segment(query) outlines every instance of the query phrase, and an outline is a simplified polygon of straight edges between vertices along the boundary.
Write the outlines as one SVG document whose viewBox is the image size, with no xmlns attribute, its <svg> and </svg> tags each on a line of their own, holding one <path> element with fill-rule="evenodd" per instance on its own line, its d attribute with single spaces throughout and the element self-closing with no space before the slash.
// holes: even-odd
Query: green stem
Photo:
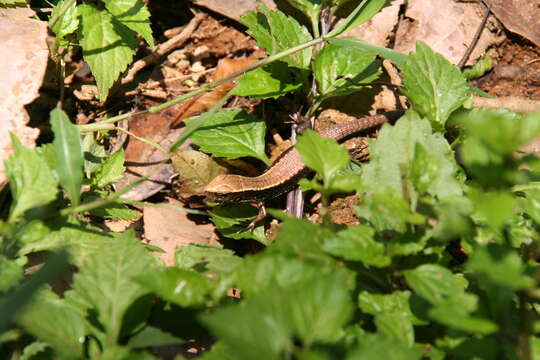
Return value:
<svg viewBox="0 0 540 360">
<path fill-rule="evenodd" d="M 161 151 L 164 153 L 168 153 L 167 150 L 157 143 L 145 138 L 139 136 L 125 129 L 118 127 L 114 127 L 115 130 L 123 132 L 128 135 L 135 138 L 140 141 Z"/>
</svg>

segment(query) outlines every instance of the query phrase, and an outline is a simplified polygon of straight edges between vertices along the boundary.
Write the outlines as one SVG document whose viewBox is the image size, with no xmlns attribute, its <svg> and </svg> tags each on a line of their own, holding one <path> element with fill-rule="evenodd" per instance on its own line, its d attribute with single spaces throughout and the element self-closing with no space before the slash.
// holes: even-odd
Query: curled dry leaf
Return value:
<svg viewBox="0 0 540 360">
<path fill-rule="evenodd" d="M 229 81 L 220 85 L 209 92 L 203 94 L 183 103 L 182 104 L 176 118 L 171 125 L 176 126 L 180 124 L 182 120 L 187 118 L 193 115 L 201 113 L 207 110 L 230 91 L 235 86 L 234 81 Z M 212 79 L 214 81 L 218 81 L 246 67 L 258 59 L 254 57 L 247 57 L 249 58 L 231 59 L 222 59 L 219 61 Z"/>
<path fill-rule="evenodd" d="M 516 33 L 527 39 L 536 45 L 540 47 L 540 9 L 538 1 L 524 0 L 484 0 L 490 9 L 506 28 L 512 32 Z"/>
<path fill-rule="evenodd" d="M 17 8 L 15 9 L 0 9 L 0 42 L 3 56 L 0 57 L 0 112 L 2 116 L 0 123 L 0 189 L 7 183 L 3 165 L 4 161 L 12 152 L 10 133 L 15 133 L 24 145 L 30 147 L 34 146 L 39 130 L 25 126 L 29 120 L 28 114 L 24 107 L 38 96 L 39 89 L 42 83 L 48 61 L 48 50 L 46 42 L 47 32 L 47 23 L 28 18 L 36 14 L 31 10 L 26 8 Z"/>
<path fill-rule="evenodd" d="M 441 54 L 454 64 L 459 62 L 467 50 L 480 24 L 483 11 L 475 2 L 460 3 L 452 1 L 410 0 L 407 5 L 404 18 L 399 24 L 396 34 L 395 49 L 401 52 L 408 53 L 414 50 L 417 39 L 425 42 L 437 52 Z M 498 41 L 497 36 L 488 29 L 497 25 L 493 24 L 485 28 L 473 52 L 469 58 L 467 65 L 472 64 L 478 58 L 483 55 L 486 49 Z"/>
</svg>

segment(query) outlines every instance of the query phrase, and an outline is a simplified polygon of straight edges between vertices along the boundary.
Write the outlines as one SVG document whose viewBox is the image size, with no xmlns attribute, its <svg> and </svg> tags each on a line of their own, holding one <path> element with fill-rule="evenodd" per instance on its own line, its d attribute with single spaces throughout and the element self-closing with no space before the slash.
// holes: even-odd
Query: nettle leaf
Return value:
<svg viewBox="0 0 540 360">
<path fill-rule="evenodd" d="M 9 221 L 13 221 L 22 215 L 27 210 L 47 204 L 56 198 L 58 182 L 46 163 L 38 154 L 35 150 L 24 147 L 18 138 L 13 134 L 11 134 L 12 145 L 14 152 L 5 162 L 5 168 L 13 200 L 10 211 Z"/>
<path fill-rule="evenodd" d="M 339 47 L 361 52 L 371 54 L 377 55 L 385 59 L 392 61 L 400 70 L 404 70 L 407 62 L 407 55 L 401 53 L 391 49 L 374 45 L 367 42 L 362 41 L 352 37 L 343 37 L 341 38 L 329 38 L 328 43 Z"/>
<path fill-rule="evenodd" d="M 152 32 L 150 19 L 150 13 L 144 2 L 140 0 L 104 0 L 107 9 L 115 18 L 117 20 L 129 28 L 142 36 L 146 41 L 150 47 L 154 47 L 154 40 L 152 36 Z"/>
<path fill-rule="evenodd" d="M 39 339 L 47 342 L 61 358 L 70 359 L 79 359 L 84 357 L 83 352 L 84 339 L 87 333 L 87 323 L 81 310 L 61 299 L 48 288 L 38 292 L 30 302 L 17 314 L 16 321 L 20 325 L 27 331 Z"/>
<path fill-rule="evenodd" d="M 135 32 L 118 20 L 106 10 L 101 10 L 96 6 L 92 4 L 81 4 L 78 8 L 82 23 L 82 37 L 80 40 L 80 44 L 83 50 L 83 57 L 90 67 L 98 85 L 100 101 L 104 101 L 107 97 L 110 89 L 118 77 L 126 68 L 133 58 L 137 44 Z"/>
<path fill-rule="evenodd" d="M 515 291 L 531 288 L 535 284 L 534 280 L 525 274 L 525 265 L 516 250 L 512 249 L 496 244 L 489 244 L 480 248 L 476 249 L 471 258 L 467 263 L 467 268 L 477 276 L 500 286 L 507 287 Z"/>
<path fill-rule="evenodd" d="M 100 164 L 93 176 L 91 180 L 92 185 L 96 186 L 98 188 L 103 188 L 108 185 L 111 185 L 115 183 L 120 180 L 125 169 L 124 164 L 125 158 L 125 154 L 122 148 L 110 156 L 106 158 L 104 162 Z"/>
<path fill-rule="evenodd" d="M 408 56 L 408 60 L 403 72 L 404 93 L 412 103 L 414 110 L 430 119 L 433 123 L 436 131 L 442 131 L 449 115 L 463 104 L 467 97 L 469 90 L 466 80 L 457 67 L 453 65 L 441 55 L 435 53 L 429 46 L 418 40 L 415 51 Z"/>
<path fill-rule="evenodd" d="M 244 204 L 229 204 L 227 205 L 216 206 L 209 212 L 216 227 L 223 236 L 234 239 L 253 239 L 258 241 L 265 245 L 268 245 L 269 241 L 265 234 L 263 223 L 252 230 L 246 230 L 246 227 L 258 216 L 258 210 L 252 206 Z"/>
<path fill-rule="evenodd" d="M 81 264 L 78 273 L 74 275 L 73 290 L 69 291 L 71 300 L 87 310 L 96 314 L 99 322 L 103 328 L 109 344 L 118 341 L 125 313 L 134 302 L 147 292 L 145 288 L 133 280 L 133 278 L 151 270 L 157 261 L 143 246 L 135 237 L 133 232 L 126 232 L 119 238 L 108 242 L 98 251 L 92 254 L 89 259 Z"/>
<path fill-rule="evenodd" d="M 264 48 L 269 55 L 273 55 L 290 48 L 312 40 L 312 37 L 307 29 L 299 23 L 294 18 L 290 17 L 279 11 L 272 11 L 263 3 L 259 3 L 259 13 L 251 11 L 240 18 L 241 22 L 248 27 L 247 33 L 255 39 L 260 47 Z M 283 58 L 283 60 L 292 67 L 303 69 L 308 69 L 311 61 L 312 51 L 311 47 L 305 49 Z"/>
<path fill-rule="evenodd" d="M 432 264 L 426 264 L 420 266 L 413 270 L 404 271 L 404 275 L 408 285 L 420 296 L 434 304 L 441 303 L 446 299 L 458 294 L 463 293 L 467 284 L 465 279 L 455 275 L 448 269 L 438 265 Z"/>
<path fill-rule="evenodd" d="M 64 188 L 73 206 L 78 206 L 80 198 L 80 191 L 83 179 L 83 167 L 84 163 L 80 135 L 77 127 L 71 123 L 66 114 L 61 109 L 54 109 L 50 115 L 52 128 L 54 135 L 53 145 L 55 150 L 57 168 L 56 168 L 59 178 L 60 185 Z"/>
<path fill-rule="evenodd" d="M 175 254 L 175 262 L 178 267 L 188 269 L 192 269 L 200 272 L 202 268 L 207 271 L 223 274 L 229 273 L 239 266 L 242 262 L 242 258 L 233 254 L 235 253 L 231 250 L 220 247 L 200 244 L 189 244 L 179 248 Z"/>
<path fill-rule="evenodd" d="M 344 230 L 340 231 L 333 237 L 326 239 L 321 247 L 331 255 L 338 256 L 350 261 L 360 261 L 367 266 L 383 267 L 388 266 L 391 262 L 391 258 L 387 256 L 385 247 L 383 243 L 379 242 L 374 238 L 375 232 L 371 227 L 363 226 L 349 226 Z"/>
<path fill-rule="evenodd" d="M 222 110 L 217 112 L 192 134 L 192 139 L 194 143 L 200 147 L 202 151 L 209 153 L 215 156 L 233 159 L 241 157 L 251 156 L 259 159 L 267 164 L 271 163 L 264 151 L 265 145 L 264 139 L 266 130 L 266 124 L 253 115 L 248 114 L 243 110 L 238 109 L 234 110 Z M 185 122 L 188 126 L 197 119 L 186 119 Z"/>
<path fill-rule="evenodd" d="M 62 16 L 58 17 L 55 24 L 50 28 L 55 34 L 58 39 L 62 39 L 67 35 L 75 32 L 79 26 L 79 22 L 77 9 L 76 2 L 72 2 L 67 9 L 63 9 L 66 5 L 67 1 L 65 0 L 61 0 L 54 6 L 50 18 L 56 17 L 58 12 L 62 12 Z"/>
<path fill-rule="evenodd" d="M 335 96 L 346 95 L 360 90 L 368 83 L 374 80 L 380 75 L 379 64 L 374 55 L 349 48 L 336 46 L 328 43 L 322 50 L 318 52 L 313 64 L 313 69 L 320 94 L 324 99 Z"/>
<path fill-rule="evenodd" d="M 196 272 L 178 268 L 169 267 L 167 268 L 159 268 L 149 271 L 145 271 L 136 277 L 137 282 L 150 291 L 155 293 L 164 299 L 183 307 L 200 306 L 208 305 L 210 302 L 210 292 L 217 282 L 217 281 Z"/>
<path fill-rule="evenodd" d="M 302 135 L 298 137 L 296 148 L 300 153 L 304 164 L 310 168 L 316 171 L 317 175 L 321 178 L 324 184 L 328 186 L 332 179 L 338 171 L 345 168 L 351 160 L 347 149 L 339 145 L 335 140 L 322 137 L 312 130 L 306 130 Z"/>
<path fill-rule="evenodd" d="M 462 194 L 462 188 L 456 177 L 458 169 L 453 152 L 443 135 L 439 133 L 432 133 L 430 124 L 427 120 L 419 118 L 414 112 L 408 112 L 393 126 L 384 124 L 376 142 L 370 142 L 371 162 L 363 167 L 362 179 L 363 189 L 369 194 L 375 192 L 384 187 L 392 188 L 404 197 L 407 195 L 411 203 L 411 208 L 415 208 L 419 190 L 439 198 Z M 420 144 L 422 148 L 429 149 L 429 154 L 422 154 L 416 144 Z M 420 175 L 424 170 L 429 176 L 429 182 L 424 181 Z M 414 163 L 421 155 L 425 155 L 422 160 L 423 166 Z M 420 185 L 420 189 L 416 189 L 416 185 Z M 403 190 L 407 189 L 408 194 Z"/>
<path fill-rule="evenodd" d="M 394 360 L 420 360 L 422 357 L 422 352 L 416 349 L 410 348 L 384 335 L 366 333 L 359 337 L 359 346 L 347 355 L 346 360 L 379 360 L 388 358 Z"/>
<path fill-rule="evenodd" d="M 241 96 L 248 96 L 265 99 L 270 98 L 276 98 L 298 89 L 303 86 L 303 78 L 306 76 L 298 76 L 299 70 L 296 68 L 289 67 L 287 63 L 280 61 L 275 62 L 247 73 L 238 80 L 238 85 L 232 90 L 231 94 Z"/>
<path fill-rule="evenodd" d="M 3 293 L 9 290 L 13 287 L 18 284 L 23 277 L 23 266 L 18 262 L 14 260 L 8 258 L 0 253 L 0 275 L 1 273 L 0 282 L 0 293 Z"/>
</svg>

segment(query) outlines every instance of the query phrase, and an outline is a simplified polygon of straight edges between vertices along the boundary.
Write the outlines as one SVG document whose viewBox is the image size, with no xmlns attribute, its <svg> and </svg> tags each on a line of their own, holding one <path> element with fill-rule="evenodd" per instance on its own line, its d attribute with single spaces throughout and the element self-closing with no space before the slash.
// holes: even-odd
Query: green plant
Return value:
<svg viewBox="0 0 540 360">
<path fill-rule="evenodd" d="M 14 153 L 6 163 L 12 198 L 11 208 L 0 224 L 2 312 L 14 308 L 15 299 L 34 293 L 28 304 L 14 315 L 16 325 L 2 334 L 0 344 L 6 347 L 15 342 L 22 348 L 21 358 L 154 358 L 146 350 L 153 346 L 175 344 L 212 334 L 217 341 L 201 359 L 497 359 L 538 358 L 538 253 L 540 214 L 538 210 L 540 163 L 536 157 L 515 155 L 522 145 L 540 133 L 540 114 L 522 115 L 499 109 L 469 109 L 464 106 L 471 90 L 460 71 L 421 42 L 410 56 L 347 39 L 334 37 L 377 12 L 385 1 L 362 1 L 343 25 L 324 34 L 318 21 L 345 1 L 290 0 L 311 19 L 312 33 L 290 16 L 261 7 L 261 13 L 250 13 L 243 18 L 249 32 L 271 56 L 253 66 L 233 90 L 234 94 L 268 99 L 299 91 L 306 100 L 305 116 L 314 116 L 326 99 L 359 91 L 379 75 L 376 54 L 392 60 L 403 73 L 404 92 L 412 108 L 394 125 L 384 124 L 376 141 L 370 142 L 370 163 L 352 167 L 346 150 L 310 131 L 299 137 L 297 149 L 316 177 L 302 181 L 302 187 L 320 192 L 327 203 L 334 194 L 356 192 L 361 200 L 356 209 L 361 225 L 338 226 L 325 219 L 320 225 L 275 211 L 271 213 L 283 223 L 273 243 L 257 254 L 241 257 L 224 248 L 192 245 L 179 248 L 171 268 L 157 262 L 132 233 L 115 234 L 85 223 L 77 214 L 89 211 L 100 218 L 134 216 L 119 193 L 111 194 L 110 187 L 124 170 L 122 151 L 105 158 L 105 150 L 88 135 L 81 140 L 79 130 L 103 129 L 117 119 L 90 127 L 75 127 L 60 109 L 50 113 L 55 141 L 31 151 L 13 137 Z M 216 156 L 241 157 L 250 155 L 268 163 L 263 150 L 264 123 L 240 110 L 219 110 L 217 105 L 209 112 L 187 122 L 189 133 L 200 148 Z M 46 283 L 50 276 L 23 277 L 29 254 L 66 249 L 69 263 L 77 267 L 70 289 L 59 298 Z M 212 215 L 217 227 L 224 230 L 249 217 L 244 207 L 215 208 Z M 241 289 L 241 301 L 225 296 L 229 288 Z M 63 255 L 50 263 L 57 274 Z M 254 238 L 265 243 L 260 227 Z M 214 140 L 228 138 L 226 149 Z M 460 162 L 456 160 L 455 148 L 459 148 Z M 195 94 L 217 86 L 213 83 Z M 90 189 L 81 195 L 83 184 Z M 214 128 L 200 128 L 204 122 Z"/>
</svg>

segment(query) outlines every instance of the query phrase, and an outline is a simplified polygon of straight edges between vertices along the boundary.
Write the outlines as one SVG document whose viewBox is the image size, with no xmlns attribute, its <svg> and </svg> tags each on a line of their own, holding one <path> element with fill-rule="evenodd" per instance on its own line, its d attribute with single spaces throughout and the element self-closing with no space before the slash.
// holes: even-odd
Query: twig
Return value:
<svg viewBox="0 0 540 360">
<path fill-rule="evenodd" d="M 163 43 L 158 45 L 151 54 L 135 62 L 121 81 L 121 84 L 125 84 L 131 82 L 139 71 L 145 67 L 156 62 L 161 57 L 176 48 L 180 46 L 191 37 L 192 34 L 201 22 L 207 15 L 203 13 L 198 13 L 181 32 L 181 33 Z"/>
<path fill-rule="evenodd" d="M 479 40 L 488 18 L 490 13 L 489 7 L 484 4 L 483 1 L 478 1 L 479 5 L 484 7 L 484 14 L 481 22 L 474 36 L 472 41 L 467 50 L 460 61 L 459 61 L 458 66 L 461 70 L 464 67 L 470 56 L 472 52 L 476 46 Z"/>
<path fill-rule="evenodd" d="M 517 97 L 509 97 L 487 98 L 477 96 L 473 96 L 473 107 L 505 108 L 514 112 L 525 113 L 540 111 L 540 101 Z"/>
</svg>

